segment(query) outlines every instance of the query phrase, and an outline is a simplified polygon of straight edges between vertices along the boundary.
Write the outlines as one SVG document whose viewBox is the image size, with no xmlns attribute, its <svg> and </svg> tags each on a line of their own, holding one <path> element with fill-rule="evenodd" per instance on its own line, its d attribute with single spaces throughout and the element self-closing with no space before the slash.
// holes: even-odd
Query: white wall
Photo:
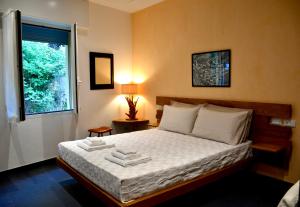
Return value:
<svg viewBox="0 0 300 207">
<path fill-rule="evenodd" d="M 9 8 L 21 10 L 23 15 L 46 19 L 53 21 L 73 24 L 76 20 L 79 24 L 78 41 L 78 59 L 79 69 L 78 74 L 82 82 L 78 89 L 79 97 L 79 104 L 80 108 L 78 117 L 69 112 L 32 116 L 27 118 L 27 120 L 13 127 L 11 137 L 9 135 L 9 127 L 6 122 L 5 117 L 5 111 L 3 97 L 3 87 L 0 85 L 0 171 L 2 171 L 51 158 L 57 156 L 57 144 L 62 141 L 85 137 L 87 134 L 87 129 L 101 125 L 111 125 L 112 119 L 120 117 L 120 105 L 117 99 L 119 85 L 115 83 L 115 89 L 109 90 L 96 90 L 90 91 L 89 86 L 89 51 L 102 52 L 110 52 L 114 54 L 115 64 L 115 74 L 122 74 L 126 75 L 131 74 L 131 61 L 132 57 L 131 42 L 131 16 L 127 13 L 91 3 L 85 0 L 62 0 L 58 1 L 18 0 L 0 0 L 0 12 L 3 12 Z M 2 45 L 0 40 L 0 58 L 2 58 Z M 0 72 L 0 82 L 2 77 L 2 66 Z M 0 38 L 2 41 L 2 33 L 0 29 Z M 52 4 L 48 2 L 56 2 L 56 6 Z M 116 80 L 120 77 L 115 76 Z"/>
<path fill-rule="evenodd" d="M 76 20 L 80 25 L 84 26 L 88 26 L 89 21 L 88 16 L 89 4 L 87 0 L 0 0 L 0 12 L 4 12 L 8 9 L 17 9 L 21 10 L 22 14 L 33 17 L 48 19 L 53 21 L 73 23 Z"/>
<path fill-rule="evenodd" d="M 1 169 L 6 169 L 4 168 L 8 166 L 8 160 L 9 148 L 10 140 L 6 137 L 8 137 L 8 126 L 7 122 L 5 118 L 4 102 L 3 95 L 3 91 L 1 85 L 1 84 L 0 84 L 0 128 L 0 163 Z M 0 27 L 0 63 L 2 63 L 2 55 L 1 51 L 2 45 L 2 30 Z M 0 70 L 0 83 L 1 83 L 3 82 L 3 72 L 4 71 Z"/>
<path fill-rule="evenodd" d="M 131 43 L 131 18 L 129 14 L 94 4 L 90 4 L 90 10 L 89 14 L 90 24 L 88 31 L 83 29 L 79 31 L 79 55 L 80 69 L 81 67 L 80 74 L 81 80 L 85 83 L 81 86 L 79 91 L 81 116 L 79 120 L 80 126 L 80 133 L 81 135 L 85 133 L 86 129 L 100 125 L 110 125 L 113 118 L 114 119 L 120 117 L 120 109 L 117 97 L 119 86 L 115 84 L 115 90 L 89 90 L 89 51 L 99 51 L 113 53 L 114 55 L 114 68 L 115 80 L 116 82 L 120 81 L 120 76 L 124 75 L 131 74 L 131 62 L 132 58 Z"/>
</svg>

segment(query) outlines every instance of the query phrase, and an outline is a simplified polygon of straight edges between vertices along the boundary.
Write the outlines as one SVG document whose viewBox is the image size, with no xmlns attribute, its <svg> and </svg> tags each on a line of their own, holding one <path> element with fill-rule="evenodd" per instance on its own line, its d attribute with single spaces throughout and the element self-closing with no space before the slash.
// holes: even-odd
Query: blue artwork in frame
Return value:
<svg viewBox="0 0 300 207">
<path fill-rule="evenodd" d="M 230 82 L 231 54 L 231 50 L 219 50 L 221 51 L 216 51 L 197 53 L 192 54 L 192 86 L 195 87 L 230 87 Z"/>
</svg>

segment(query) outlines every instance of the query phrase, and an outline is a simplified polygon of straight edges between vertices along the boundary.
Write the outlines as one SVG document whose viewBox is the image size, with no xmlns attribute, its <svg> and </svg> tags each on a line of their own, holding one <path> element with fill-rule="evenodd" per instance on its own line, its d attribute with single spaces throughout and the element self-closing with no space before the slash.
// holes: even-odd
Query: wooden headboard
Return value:
<svg viewBox="0 0 300 207">
<path fill-rule="evenodd" d="M 291 128 L 275 125 L 270 125 L 271 118 L 291 119 L 292 111 L 292 106 L 289 104 L 265 103 L 255 102 L 233 101 L 223 100 L 217 100 L 205 99 L 191 98 L 169 97 L 157 96 L 156 99 L 157 110 L 156 117 L 159 124 L 162 114 L 162 105 L 170 105 L 171 100 L 185 103 L 196 104 L 201 104 L 206 103 L 218 105 L 227 107 L 231 107 L 249 109 L 253 109 L 254 112 L 251 125 L 250 138 L 253 142 L 253 147 L 260 148 L 265 151 L 278 152 L 285 148 L 285 155 L 286 159 L 289 159 L 291 150 L 291 142 L 290 140 L 292 132 Z"/>
</svg>

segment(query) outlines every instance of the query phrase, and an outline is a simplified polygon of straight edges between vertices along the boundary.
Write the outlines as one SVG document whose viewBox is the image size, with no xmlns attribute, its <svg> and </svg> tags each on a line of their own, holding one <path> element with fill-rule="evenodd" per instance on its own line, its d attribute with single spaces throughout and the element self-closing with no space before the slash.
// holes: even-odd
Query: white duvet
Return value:
<svg viewBox="0 0 300 207">
<path fill-rule="evenodd" d="M 191 179 L 208 171 L 218 169 L 251 156 L 250 141 L 235 146 L 213 141 L 176 133 L 155 129 L 108 136 L 103 138 L 107 144 L 114 144 L 121 147 L 131 147 L 139 152 L 149 156 L 153 159 L 145 164 L 124 168 L 103 158 L 116 149 L 114 148 L 106 149 L 88 152 L 78 147 L 75 141 L 63 142 L 58 145 L 60 157 L 82 174 L 96 184 L 122 202 L 126 202 L 142 196 L 149 193 L 173 184 L 179 181 Z"/>
</svg>

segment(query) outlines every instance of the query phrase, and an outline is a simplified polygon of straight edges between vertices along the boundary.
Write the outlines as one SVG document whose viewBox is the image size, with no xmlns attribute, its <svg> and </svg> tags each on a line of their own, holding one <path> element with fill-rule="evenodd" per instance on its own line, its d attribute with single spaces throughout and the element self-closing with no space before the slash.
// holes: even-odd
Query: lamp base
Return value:
<svg viewBox="0 0 300 207">
<path fill-rule="evenodd" d="M 131 97 L 127 96 L 129 97 L 125 97 L 129 107 L 129 112 L 127 113 L 125 113 L 128 117 L 129 118 L 125 120 L 137 120 L 136 115 L 138 111 L 137 109 L 136 111 L 136 106 L 138 101 L 138 97 L 136 101 L 133 100 L 133 96 Z"/>
</svg>

